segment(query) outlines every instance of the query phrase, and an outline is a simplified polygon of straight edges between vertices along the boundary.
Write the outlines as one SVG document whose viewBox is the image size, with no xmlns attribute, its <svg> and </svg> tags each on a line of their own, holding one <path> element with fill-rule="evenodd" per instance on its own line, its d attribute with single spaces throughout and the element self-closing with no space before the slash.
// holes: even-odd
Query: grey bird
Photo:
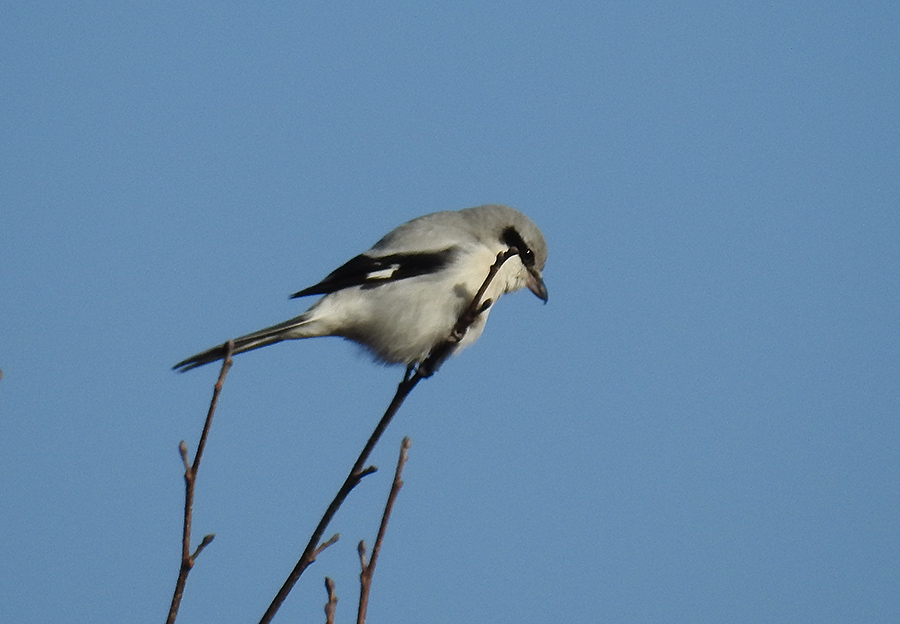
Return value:
<svg viewBox="0 0 900 624">
<path fill-rule="evenodd" d="M 497 301 L 500 296 L 526 287 L 546 303 L 548 295 L 542 276 L 547 257 L 545 237 L 534 222 L 516 209 L 501 205 L 487 205 L 455 211 L 442 211 L 415 218 L 392 230 L 367 251 L 353 258 L 332 272 L 321 282 L 295 293 L 292 298 L 316 295 L 324 295 L 300 316 L 235 339 L 233 353 L 241 353 L 285 340 L 336 335 L 362 345 L 379 361 L 388 364 L 403 364 L 412 367 L 422 363 L 436 345 L 447 339 L 461 314 L 472 301 L 499 253 L 513 247 L 520 252 L 504 263 L 484 294 L 483 300 Z M 227 347 L 223 344 L 185 359 L 172 368 L 183 372 L 223 358 Z M 462 339 L 452 350 L 452 355 L 476 341 L 482 333 L 491 307 L 476 318 Z"/>
</svg>

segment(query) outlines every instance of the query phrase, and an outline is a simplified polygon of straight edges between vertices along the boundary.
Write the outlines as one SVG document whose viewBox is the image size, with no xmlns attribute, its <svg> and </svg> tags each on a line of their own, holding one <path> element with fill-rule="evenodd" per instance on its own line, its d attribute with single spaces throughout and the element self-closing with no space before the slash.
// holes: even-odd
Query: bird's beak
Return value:
<svg viewBox="0 0 900 624">
<path fill-rule="evenodd" d="M 529 269 L 529 276 L 527 282 L 527 286 L 535 295 L 546 303 L 548 299 L 548 292 L 540 272 L 534 269 Z"/>
</svg>

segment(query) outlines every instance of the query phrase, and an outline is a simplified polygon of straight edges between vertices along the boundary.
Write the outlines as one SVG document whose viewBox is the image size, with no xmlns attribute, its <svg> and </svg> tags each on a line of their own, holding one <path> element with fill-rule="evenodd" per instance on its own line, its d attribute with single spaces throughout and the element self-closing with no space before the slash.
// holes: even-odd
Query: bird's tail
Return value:
<svg viewBox="0 0 900 624">
<path fill-rule="evenodd" d="M 236 354 L 252 350 L 287 339 L 309 337 L 317 334 L 310 332 L 297 331 L 303 326 L 309 324 L 312 320 L 305 314 L 298 317 L 235 339 L 233 353 Z M 192 369 L 224 358 L 226 353 L 226 344 L 222 344 L 190 357 L 174 365 L 173 369 L 179 372 L 184 372 Z"/>
</svg>

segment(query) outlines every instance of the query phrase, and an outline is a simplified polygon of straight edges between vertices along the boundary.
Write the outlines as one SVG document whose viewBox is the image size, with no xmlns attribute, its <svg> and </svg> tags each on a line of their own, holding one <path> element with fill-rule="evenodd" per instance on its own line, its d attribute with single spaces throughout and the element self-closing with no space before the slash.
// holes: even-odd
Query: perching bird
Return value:
<svg viewBox="0 0 900 624">
<path fill-rule="evenodd" d="M 539 228 L 521 212 L 503 205 L 486 205 L 469 209 L 433 213 L 412 220 L 391 231 L 366 252 L 355 257 L 335 270 L 319 283 L 295 293 L 292 298 L 314 295 L 324 295 L 303 314 L 290 320 L 235 339 L 233 353 L 240 353 L 285 340 L 324 336 L 338 336 L 359 343 L 384 363 L 414 366 L 423 362 L 436 345 L 447 339 L 461 314 L 471 302 L 484 281 L 499 252 L 515 247 L 519 253 L 505 261 L 481 300 L 496 302 L 500 295 L 526 287 L 546 303 L 548 294 L 541 274 L 547 258 L 546 242 Z M 184 371 L 224 358 L 226 345 L 220 345 L 179 362 L 172 368 Z M 475 319 L 453 353 L 474 342 L 481 335 L 489 313 L 489 307 Z"/>
</svg>

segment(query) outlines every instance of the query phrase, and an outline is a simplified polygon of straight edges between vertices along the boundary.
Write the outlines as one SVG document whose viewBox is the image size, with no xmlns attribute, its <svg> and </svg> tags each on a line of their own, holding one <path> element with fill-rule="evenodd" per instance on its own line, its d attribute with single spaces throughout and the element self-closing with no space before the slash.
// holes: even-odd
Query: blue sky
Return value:
<svg viewBox="0 0 900 624">
<path fill-rule="evenodd" d="M 196 444 L 216 370 L 174 374 L 170 365 L 213 344 L 298 314 L 308 302 L 287 300 L 402 222 L 426 212 L 497 202 L 515 205 L 542 226 L 550 247 L 547 306 L 525 292 L 500 300 L 480 341 L 415 390 L 372 457 L 383 470 L 365 480 L 331 524 L 343 539 L 318 558 L 275 621 L 322 619 L 324 575 L 336 578 L 340 620 L 352 619 L 359 538 L 372 542 L 402 436 L 413 438 L 405 480 L 375 577 L 370 622 L 895 622 L 900 620 L 900 331 L 900 116 L 900 10 L 895 3 L 530 2 L 382 3 L 6 3 L 0 10 L 0 133 L 0 370 L 0 603 L 9 622 L 162 622 L 177 573 L 183 488 L 177 442 Z M 194 531 L 218 534 L 190 576 L 179 622 L 256 622 L 294 563 L 311 530 L 392 395 L 402 370 L 375 366 L 348 343 L 326 339 L 280 345 L 238 357 L 229 376 L 199 478 Z"/>
</svg>

